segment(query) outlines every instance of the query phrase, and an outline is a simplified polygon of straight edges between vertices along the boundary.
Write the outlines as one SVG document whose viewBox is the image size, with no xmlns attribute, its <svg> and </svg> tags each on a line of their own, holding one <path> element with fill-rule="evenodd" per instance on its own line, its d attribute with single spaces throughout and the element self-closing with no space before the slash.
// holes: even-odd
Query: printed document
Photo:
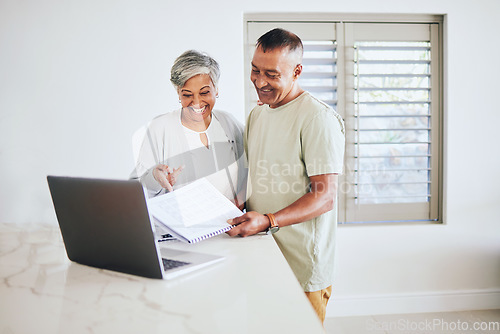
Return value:
<svg viewBox="0 0 500 334">
<path fill-rule="evenodd" d="M 148 200 L 148 209 L 153 217 L 176 237 L 183 241 L 193 243 L 216 235 L 230 230 L 233 227 L 227 223 L 227 220 L 244 214 L 232 202 L 223 195 L 209 182 L 204 177 L 181 188 L 163 195 L 152 198 Z"/>
</svg>

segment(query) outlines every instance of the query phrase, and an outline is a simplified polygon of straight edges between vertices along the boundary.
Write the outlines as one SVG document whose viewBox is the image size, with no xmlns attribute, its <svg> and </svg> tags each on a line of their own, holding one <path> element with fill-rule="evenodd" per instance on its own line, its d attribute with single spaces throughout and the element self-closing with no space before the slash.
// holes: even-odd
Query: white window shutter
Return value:
<svg viewBox="0 0 500 334">
<path fill-rule="evenodd" d="M 374 14 L 372 19 L 367 16 L 327 21 L 324 15 L 318 20 L 286 19 L 285 15 L 278 15 L 276 20 L 264 19 L 260 21 L 253 15 L 251 20 L 246 21 L 246 67 L 249 76 L 255 42 L 262 34 L 278 26 L 295 33 L 302 39 L 304 46 L 303 72 L 299 80 L 302 87 L 334 108 L 345 120 L 346 134 L 345 173 L 340 178 L 338 195 L 339 223 L 422 221 L 439 221 L 442 201 L 442 124 L 443 111 L 441 29 L 442 18 L 434 16 L 408 17 L 401 19 L 390 18 L 385 22 Z M 246 90 L 247 114 L 256 103 L 257 99 L 253 85 L 249 83 Z"/>
<path fill-rule="evenodd" d="M 352 72 L 351 84 L 347 91 L 346 129 L 349 133 L 347 143 L 345 187 L 346 191 L 346 222 L 385 221 L 424 221 L 437 219 L 431 215 L 431 206 L 435 192 L 438 169 L 433 170 L 433 161 L 441 159 L 433 154 L 438 144 L 433 136 L 433 122 L 437 115 L 432 112 L 433 83 L 439 88 L 439 81 L 433 80 L 432 65 L 433 50 L 431 40 L 431 24 L 377 24 L 355 23 L 346 24 L 348 52 L 347 71 Z"/>
</svg>

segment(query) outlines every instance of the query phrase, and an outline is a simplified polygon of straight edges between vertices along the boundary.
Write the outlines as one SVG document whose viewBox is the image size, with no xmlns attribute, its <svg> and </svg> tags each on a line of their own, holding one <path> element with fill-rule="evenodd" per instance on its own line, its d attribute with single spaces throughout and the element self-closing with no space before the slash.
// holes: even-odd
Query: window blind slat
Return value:
<svg viewBox="0 0 500 334">
<path fill-rule="evenodd" d="M 395 142 L 382 141 L 378 142 L 356 142 L 355 145 L 381 145 L 381 144 L 385 145 L 404 144 L 430 144 L 430 141 L 413 141 L 399 142 Z"/>
<path fill-rule="evenodd" d="M 328 72 L 324 71 L 326 72 L 303 72 L 300 77 L 301 79 L 310 78 L 336 78 L 337 76 L 337 72 Z"/>
<path fill-rule="evenodd" d="M 404 172 L 421 171 L 429 171 L 432 169 L 428 168 L 421 168 L 417 169 L 387 169 L 386 172 Z M 380 173 L 380 169 L 363 169 L 362 173 L 367 172 L 373 172 Z M 357 172 L 361 172 L 362 171 L 356 170 L 353 171 Z"/>
<path fill-rule="evenodd" d="M 371 159 L 390 158 L 427 158 L 432 156 L 428 154 L 424 155 L 384 155 L 364 156 L 355 156 L 355 158 L 364 159 Z"/>
<path fill-rule="evenodd" d="M 429 100 L 425 100 L 427 101 L 358 101 L 354 103 L 359 104 L 379 104 L 377 105 L 384 104 L 428 104 L 432 101 Z"/>
<path fill-rule="evenodd" d="M 359 118 L 385 118 L 396 117 L 394 118 L 401 117 L 422 117 L 429 118 L 432 116 L 428 114 L 421 115 L 419 114 L 412 114 L 406 115 L 402 114 L 398 115 L 399 114 L 395 114 L 393 115 L 356 115 L 352 117 Z"/>
<path fill-rule="evenodd" d="M 304 43 L 304 48 L 306 53 L 309 52 L 314 51 L 333 52 L 337 51 L 336 50 L 336 45 L 334 44 L 314 44 Z"/>
<path fill-rule="evenodd" d="M 386 60 L 383 59 L 379 60 L 358 60 L 357 63 L 360 64 L 373 64 L 391 65 L 398 64 L 430 64 L 430 60 Z"/>
<path fill-rule="evenodd" d="M 304 58 L 302 64 L 305 65 L 335 65 L 336 63 L 336 59 L 330 58 Z"/>
<path fill-rule="evenodd" d="M 359 186 L 366 185 L 395 185 L 418 184 L 422 185 L 423 184 L 430 184 L 429 180 L 428 182 L 395 182 L 385 183 L 367 182 L 366 183 L 358 182 L 357 182 L 353 184 Z"/>
<path fill-rule="evenodd" d="M 304 90 L 312 92 L 312 91 L 317 92 L 329 92 L 336 91 L 337 87 L 335 86 L 317 86 L 301 85 L 301 86 Z"/>
<path fill-rule="evenodd" d="M 364 74 L 358 74 L 357 76 L 358 78 L 371 77 L 381 77 L 386 78 L 384 77 L 395 78 L 399 78 L 397 77 L 406 78 L 411 77 L 430 78 L 430 74 L 426 74 L 406 73 L 366 73 Z"/>
<path fill-rule="evenodd" d="M 392 132 L 396 131 L 400 132 L 407 131 L 429 131 L 432 129 L 428 128 L 386 128 L 384 129 L 374 128 L 372 129 L 354 129 L 354 131 L 359 132 Z"/>
<path fill-rule="evenodd" d="M 431 90 L 430 86 L 429 88 L 411 87 L 359 87 L 355 90 L 362 91 L 429 91 Z"/>
<path fill-rule="evenodd" d="M 360 50 L 372 50 L 381 51 L 429 51 L 430 47 L 426 46 L 420 47 L 416 46 L 416 47 L 403 46 L 399 47 L 389 46 L 358 46 L 356 47 Z"/>
<path fill-rule="evenodd" d="M 375 196 L 365 196 L 362 198 L 367 199 L 371 199 L 390 198 L 398 198 L 396 199 L 405 198 L 419 198 L 426 197 L 430 198 L 431 196 L 431 194 L 424 194 L 422 195 L 407 195 L 389 196 L 379 196 L 381 195 Z M 360 196 L 354 196 L 355 199 L 360 199 Z"/>
</svg>

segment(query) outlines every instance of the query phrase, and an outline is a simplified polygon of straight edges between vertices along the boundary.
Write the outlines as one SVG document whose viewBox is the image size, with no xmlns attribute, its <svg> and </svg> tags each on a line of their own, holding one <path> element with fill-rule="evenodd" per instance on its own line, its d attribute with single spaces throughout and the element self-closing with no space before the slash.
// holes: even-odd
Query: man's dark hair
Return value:
<svg viewBox="0 0 500 334">
<path fill-rule="evenodd" d="M 293 33 L 280 28 L 276 28 L 270 31 L 269 31 L 263 35 L 257 40 L 256 47 L 261 47 L 264 52 L 268 50 L 273 50 L 279 48 L 287 48 L 291 52 L 299 50 L 302 58 L 303 50 L 303 45 L 301 40 L 298 36 Z"/>
</svg>

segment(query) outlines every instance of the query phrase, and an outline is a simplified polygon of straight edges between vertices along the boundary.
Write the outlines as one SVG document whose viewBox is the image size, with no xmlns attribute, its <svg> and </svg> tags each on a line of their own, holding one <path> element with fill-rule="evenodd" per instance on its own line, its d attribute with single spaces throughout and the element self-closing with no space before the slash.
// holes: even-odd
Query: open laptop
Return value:
<svg viewBox="0 0 500 334">
<path fill-rule="evenodd" d="M 127 180 L 110 180 L 53 176 L 48 176 L 47 179 L 68 258 L 72 261 L 89 266 L 106 269 L 152 278 L 163 278 L 170 279 L 220 261 L 223 257 L 205 254 L 162 248 L 160 253 L 152 222 L 147 206 L 144 189 L 139 181 Z"/>
</svg>

